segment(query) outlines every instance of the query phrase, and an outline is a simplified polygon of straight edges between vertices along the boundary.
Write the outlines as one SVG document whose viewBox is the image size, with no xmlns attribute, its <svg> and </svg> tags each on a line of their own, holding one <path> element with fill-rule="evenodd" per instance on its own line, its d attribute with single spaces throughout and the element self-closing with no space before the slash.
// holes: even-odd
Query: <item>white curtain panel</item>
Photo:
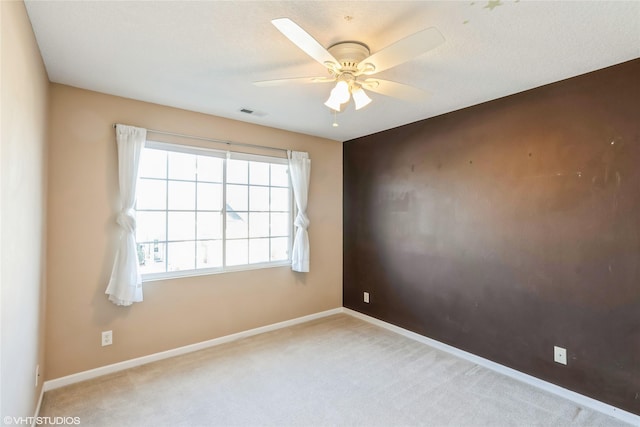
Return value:
<svg viewBox="0 0 640 427">
<path fill-rule="evenodd" d="M 109 283 L 105 293 L 109 295 L 109 300 L 117 305 L 126 306 L 143 300 L 142 283 L 139 271 L 137 250 L 135 236 L 136 227 L 135 214 L 136 188 L 140 156 L 146 140 L 146 129 L 117 124 L 116 129 L 116 135 L 118 155 L 119 179 L 119 186 L 121 205 L 121 210 L 117 217 L 117 223 L 121 226 L 122 232 Z"/>
<path fill-rule="evenodd" d="M 294 223 L 296 227 L 296 232 L 292 252 L 292 270 L 299 272 L 309 272 L 310 247 L 307 229 L 309 225 L 309 220 L 306 214 L 307 205 L 311 163 L 308 153 L 304 152 L 288 151 L 289 167 L 289 171 L 296 205 L 298 212 Z"/>
</svg>

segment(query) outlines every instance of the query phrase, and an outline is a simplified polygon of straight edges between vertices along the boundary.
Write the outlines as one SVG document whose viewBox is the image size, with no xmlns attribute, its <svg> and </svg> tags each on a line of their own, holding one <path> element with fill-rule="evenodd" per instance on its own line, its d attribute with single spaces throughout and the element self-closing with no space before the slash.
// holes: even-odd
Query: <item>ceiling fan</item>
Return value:
<svg viewBox="0 0 640 427">
<path fill-rule="evenodd" d="M 444 38 L 436 28 L 427 28 L 402 39 L 371 55 L 368 45 L 358 41 L 348 41 L 336 43 L 326 49 L 308 33 L 289 18 L 279 18 L 271 21 L 276 28 L 292 42 L 312 58 L 327 68 L 329 77 L 310 77 L 279 79 L 254 82 L 254 85 L 265 87 L 287 84 L 324 83 L 337 82 L 325 104 L 329 108 L 339 112 L 342 106 L 352 97 L 357 111 L 372 102 L 364 90 L 411 101 L 422 100 L 428 93 L 415 87 L 387 80 L 368 77 L 374 74 L 399 65 L 438 46 L 444 42 Z"/>
</svg>

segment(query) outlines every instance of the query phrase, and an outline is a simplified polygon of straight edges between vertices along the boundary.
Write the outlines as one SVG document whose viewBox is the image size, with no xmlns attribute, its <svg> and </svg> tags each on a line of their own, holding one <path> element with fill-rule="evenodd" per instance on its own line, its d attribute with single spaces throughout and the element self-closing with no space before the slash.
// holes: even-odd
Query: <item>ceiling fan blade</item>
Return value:
<svg viewBox="0 0 640 427">
<path fill-rule="evenodd" d="M 284 85 L 291 84 L 301 84 L 322 83 L 333 82 L 336 80 L 335 77 L 303 77 L 299 78 L 293 78 L 270 80 L 252 82 L 255 86 L 264 87 L 268 87 Z"/>
<path fill-rule="evenodd" d="M 441 33 L 435 28 L 431 27 L 408 36 L 392 44 L 368 57 L 360 62 L 364 74 L 373 74 L 391 68 L 414 58 L 442 44 L 445 40 Z M 366 64 L 372 64 L 375 68 L 372 72 L 366 72 Z"/>
<path fill-rule="evenodd" d="M 279 18 L 271 21 L 274 26 L 293 43 L 315 60 L 325 66 L 329 64 L 335 69 L 339 69 L 341 64 L 317 41 L 303 29 L 290 19 L 286 18 Z"/>
<path fill-rule="evenodd" d="M 409 101 L 424 101 L 430 96 L 429 92 L 415 87 L 387 80 L 370 78 L 372 79 L 367 79 L 362 82 L 362 88 L 370 91 L 384 95 Z"/>
</svg>

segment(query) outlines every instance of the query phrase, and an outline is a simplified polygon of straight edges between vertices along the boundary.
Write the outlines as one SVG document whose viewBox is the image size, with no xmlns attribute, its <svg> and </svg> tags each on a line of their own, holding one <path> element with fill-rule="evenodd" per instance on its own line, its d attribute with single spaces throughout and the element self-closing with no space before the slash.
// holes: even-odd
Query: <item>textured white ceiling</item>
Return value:
<svg viewBox="0 0 640 427">
<path fill-rule="evenodd" d="M 463 1 L 459 2 L 287 1 L 270 2 L 164 1 L 26 1 L 26 6 L 51 81 L 106 93 L 343 141 L 434 116 L 640 57 L 640 2 L 608 1 L 535 2 L 533 1 Z M 416 86 L 433 93 L 427 101 L 410 103 L 373 93 L 370 106 L 355 112 L 352 104 L 336 117 L 340 127 L 332 127 L 333 115 L 324 104 L 332 84 L 270 87 L 255 87 L 253 81 L 282 78 L 325 75 L 325 69 L 297 48 L 270 23 L 273 18 L 290 17 L 326 47 L 339 41 L 354 40 L 366 43 L 373 52 L 421 29 L 434 26 L 444 35 L 446 43 L 416 59 L 375 75 L 382 78 Z M 238 111 L 246 107 L 266 114 L 262 117 L 250 116 Z"/>
</svg>

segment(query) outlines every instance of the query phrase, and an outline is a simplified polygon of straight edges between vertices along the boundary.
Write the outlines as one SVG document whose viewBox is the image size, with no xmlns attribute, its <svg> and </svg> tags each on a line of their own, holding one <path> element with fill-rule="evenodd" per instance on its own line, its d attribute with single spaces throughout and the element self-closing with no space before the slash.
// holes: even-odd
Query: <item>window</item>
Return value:
<svg viewBox="0 0 640 427">
<path fill-rule="evenodd" d="M 225 152 L 147 141 L 140 160 L 136 210 L 137 220 L 136 236 L 140 269 L 144 279 L 200 274 L 287 264 L 289 260 L 292 229 L 292 200 L 286 159 Z"/>
</svg>

